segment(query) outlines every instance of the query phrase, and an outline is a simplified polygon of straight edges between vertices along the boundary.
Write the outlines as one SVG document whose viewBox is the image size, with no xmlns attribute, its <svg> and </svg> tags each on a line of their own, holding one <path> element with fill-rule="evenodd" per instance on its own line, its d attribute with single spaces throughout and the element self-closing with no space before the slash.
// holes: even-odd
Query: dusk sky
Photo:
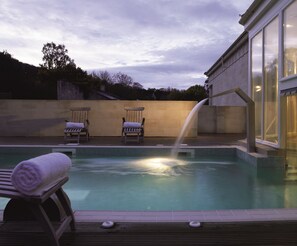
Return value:
<svg viewBox="0 0 297 246">
<path fill-rule="evenodd" d="M 185 89 L 196 84 L 203 85 L 206 78 L 204 74 L 245 29 L 239 24 L 240 14 L 244 13 L 254 0 L 93 0 L 0 0 L 0 51 L 6 50 L 15 58 L 23 62 L 38 66 L 42 63 L 42 48 L 45 43 L 52 42 L 65 45 L 68 50 L 68 55 L 74 60 L 75 64 L 85 70 L 96 69 L 102 71 L 108 70 L 111 74 L 119 72 L 127 74 L 146 88 L 172 88 Z"/>
</svg>

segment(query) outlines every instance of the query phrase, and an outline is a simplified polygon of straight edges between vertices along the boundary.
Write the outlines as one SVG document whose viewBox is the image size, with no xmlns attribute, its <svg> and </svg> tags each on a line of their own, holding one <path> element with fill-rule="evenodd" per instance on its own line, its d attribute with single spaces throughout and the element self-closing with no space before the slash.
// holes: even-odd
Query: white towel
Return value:
<svg viewBox="0 0 297 246">
<path fill-rule="evenodd" d="M 123 127 L 127 127 L 128 129 L 128 127 L 133 128 L 137 128 L 141 127 L 141 123 L 137 122 L 124 122 Z"/>
<path fill-rule="evenodd" d="M 74 122 L 66 122 L 66 128 L 84 128 L 84 123 Z"/>
<path fill-rule="evenodd" d="M 67 155 L 60 153 L 51 153 L 49 154 L 43 155 L 27 160 L 20 162 L 14 169 L 11 176 L 12 183 L 15 188 L 21 193 L 26 195 L 35 196 L 39 196 L 49 189 L 54 185 L 64 178 L 68 176 L 68 172 L 71 166 L 71 159 Z"/>
</svg>

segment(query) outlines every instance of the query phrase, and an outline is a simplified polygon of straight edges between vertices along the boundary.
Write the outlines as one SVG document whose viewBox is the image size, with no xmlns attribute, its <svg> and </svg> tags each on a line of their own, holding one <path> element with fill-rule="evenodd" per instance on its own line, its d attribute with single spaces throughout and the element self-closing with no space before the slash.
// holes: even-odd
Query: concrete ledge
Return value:
<svg viewBox="0 0 297 246">
<path fill-rule="evenodd" d="M 249 163 L 255 167 L 260 168 L 260 167 L 263 168 L 263 167 L 268 168 L 285 168 L 285 157 L 283 156 L 268 156 L 263 154 L 257 153 L 248 153 L 245 148 L 241 146 L 237 146 L 236 153 L 237 157 Z"/>
</svg>

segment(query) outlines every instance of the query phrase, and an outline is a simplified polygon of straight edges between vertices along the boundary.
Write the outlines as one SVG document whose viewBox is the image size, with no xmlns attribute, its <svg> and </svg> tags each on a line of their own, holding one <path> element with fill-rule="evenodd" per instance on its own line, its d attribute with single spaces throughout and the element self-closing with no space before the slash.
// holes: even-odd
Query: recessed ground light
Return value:
<svg viewBox="0 0 297 246">
<path fill-rule="evenodd" d="M 114 226 L 114 222 L 112 221 L 104 221 L 101 225 L 102 228 L 107 229 L 112 228 Z"/>
<path fill-rule="evenodd" d="M 195 221 L 190 221 L 189 224 L 190 227 L 196 228 L 201 226 L 201 222 Z"/>
</svg>

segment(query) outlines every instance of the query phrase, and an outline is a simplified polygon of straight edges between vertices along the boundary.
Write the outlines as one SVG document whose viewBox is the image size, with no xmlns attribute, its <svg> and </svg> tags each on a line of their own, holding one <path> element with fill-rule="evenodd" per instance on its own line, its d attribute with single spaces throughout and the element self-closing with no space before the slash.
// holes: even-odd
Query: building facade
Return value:
<svg viewBox="0 0 297 246">
<path fill-rule="evenodd" d="M 218 97 L 211 98 L 212 96 L 230 89 L 237 88 L 239 87 L 241 89 L 246 93 L 248 93 L 248 32 L 243 32 L 235 41 L 214 64 L 205 74 L 208 78 L 205 84 L 210 97 L 209 101 L 209 105 L 214 106 L 245 106 L 244 101 L 234 93 Z"/>
<path fill-rule="evenodd" d="M 277 148 L 286 149 L 288 153 L 292 152 L 296 152 L 297 148 L 297 0 L 284 0 L 280 1 L 274 0 L 255 0 L 241 18 L 239 22 L 243 25 L 246 33 L 246 43 L 248 51 L 246 56 L 242 61 L 247 63 L 246 74 L 236 87 L 240 87 L 255 101 L 255 130 L 257 142 L 272 146 Z M 205 73 L 209 77 L 207 85 L 212 86 L 210 94 L 220 87 L 214 83 L 212 70 L 211 69 Z M 235 85 L 230 85 L 226 80 L 219 83 L 225 83 L 225 89 L 230 89 Z M 234 77 L 238 76 L 239 72 Z"/>
<path fill-rule="evenodd" d="M 289 150 L 296 150 L 297 136 L 296 114 L 297 110 L 297 15 L 297 0 L 284 0 L 280 1 L 270 0 L 265 1 L 254 1 L 253 3 L 242 17 L 240 22 L 248 33 L 249 49 L 248 86 L 250 97 L 255 101 L 256 137 L 258 142 Z"/>
</svg>

